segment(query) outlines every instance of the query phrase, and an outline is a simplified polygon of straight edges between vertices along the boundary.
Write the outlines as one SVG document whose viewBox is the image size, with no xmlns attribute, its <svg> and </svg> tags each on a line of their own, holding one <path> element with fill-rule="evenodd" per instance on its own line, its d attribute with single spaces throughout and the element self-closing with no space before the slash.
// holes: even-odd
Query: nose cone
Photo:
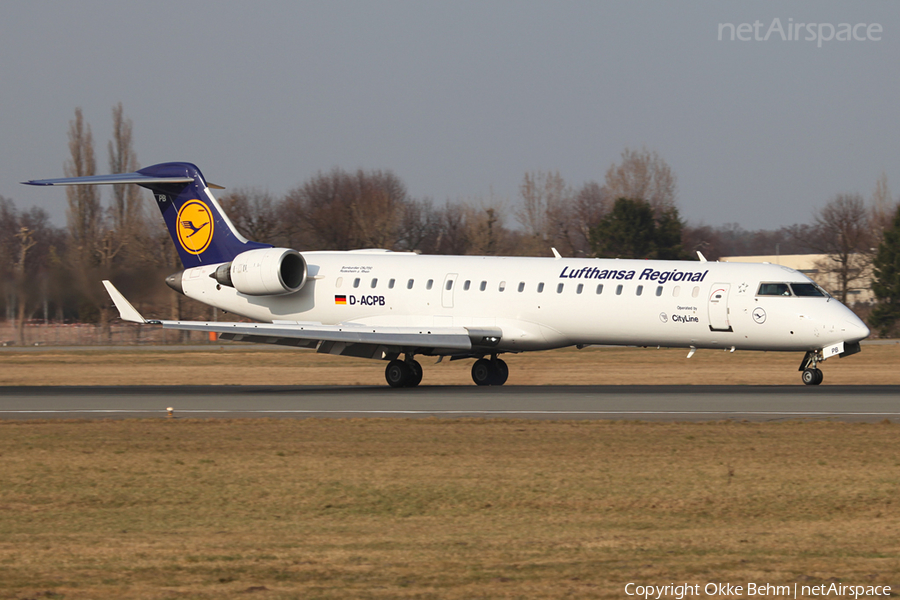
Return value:
<svg viewBox="0 0 900 600">
<path fill-rule="evenodd" d="M 840 314 L 835 314 L 835 322 L 838 323 L 842 334 L 843 341 L 850 343 L 857 342 L 864 339 L 870 335 L 870 330 L 862 320 L 850 309 L 842 304 L 838 304 Z"/>
<path fill-rule="evenodd" d="M 867 338 L 870 334 L 870 330 L 863 321 L 854 315 L 853 318 L 845 321 L 844 328 L 847 333 L 847 337 L 844 341 L 851 342 L 857 342 Z"/>
</svg>

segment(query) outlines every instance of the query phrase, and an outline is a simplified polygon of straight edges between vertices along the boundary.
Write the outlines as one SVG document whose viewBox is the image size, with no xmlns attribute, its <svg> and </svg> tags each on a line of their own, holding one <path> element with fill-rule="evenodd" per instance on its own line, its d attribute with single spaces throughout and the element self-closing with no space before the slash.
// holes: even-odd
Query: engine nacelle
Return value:
<svg viewBox="0 0 900 600">
<path fill-rule="evenodd" d="M 241 253 L 230 262 L 219 266 L 212 276 L 219 284 L 229 286 L 244 294 L 257 296 L 286 294 L 298 291 L 303 287 L 307 276 L 307 264 L 301 254 L 296 250 L 284 248 L 263 248 Z"/>
</svg>

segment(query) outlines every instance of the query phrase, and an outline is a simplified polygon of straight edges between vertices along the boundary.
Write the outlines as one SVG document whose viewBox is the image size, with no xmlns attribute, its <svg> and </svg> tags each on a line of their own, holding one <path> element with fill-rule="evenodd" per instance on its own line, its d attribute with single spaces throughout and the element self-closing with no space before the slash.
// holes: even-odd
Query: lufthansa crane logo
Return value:
<svg viewBox="0 0 900 600">
<path fill-rule="evenodd" d="M 213 235 L 214 224 L 211 211 L 206 204 L 199 200 L 194 199 L 187 202 L 181 207 L 178 213 L 176 227 L 180 244 L 189 253 L 197 255 L 205 251 L 211 242 Z"/>
</svg>

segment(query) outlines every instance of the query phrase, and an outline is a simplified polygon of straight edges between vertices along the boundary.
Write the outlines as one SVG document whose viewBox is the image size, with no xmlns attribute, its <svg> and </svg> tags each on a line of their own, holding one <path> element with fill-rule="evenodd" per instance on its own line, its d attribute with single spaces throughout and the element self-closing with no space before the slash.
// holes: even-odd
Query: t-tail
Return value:
<svg viewBox="0 0 900 600">
<path fill-rule="evenodd" d="M 183 162 L 171 162 L 150 166 L 133 173 L 25 181 L 29 185 L 69 185 L 136 184 L 152 191 L 185 269 L 203 265 L 229 262 L 238 255 L 249 250 L 273 247 L 268 244 L 249 241 L 238 232 L 209 190 L 210 186 L 196 165 Z"/>
</svg>

